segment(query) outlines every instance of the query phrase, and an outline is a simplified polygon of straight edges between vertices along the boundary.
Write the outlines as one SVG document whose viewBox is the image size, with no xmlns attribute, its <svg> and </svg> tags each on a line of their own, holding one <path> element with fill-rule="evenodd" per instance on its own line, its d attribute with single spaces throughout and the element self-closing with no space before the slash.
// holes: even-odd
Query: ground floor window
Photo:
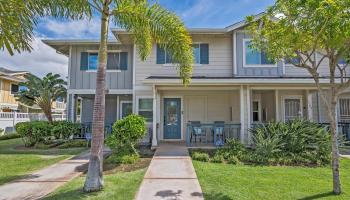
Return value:
<svg viewBox="0 0 350 200">
<path fill-rule="evenodd" d="M 302 117 L 302 101 L 301 97 L 285 97 L 284 100 L 284 120 L 287 121 L 293 120 L 298 118 Z"/>
<path fill-rule="evenodd" d="M 350 98 L 340 98 L 339 101 L 339 114 L 340 122 L 346 122 L 346 123 L 350 122 Z"/>
<path fill-rule="evenodd" d="M 131 114 L 132 114 L 132 102 L 130 101 L 121 101 L 120 106 L 121 104 L 121 110 L 120 117 L 121 119 Z"/>
<path fill-rule="evenodd" d="M 142 116 L 146 119 L 147 122 L 152 122 L 153 120 L 153 99 L 151 98 L 140 98 L 138 104 L 138 114 Z"/>
<path fill-rule="evenodd" d="M 254 100 L 252 104 L 253 104 L 252 107 L 253 109 L 252 110 L 253 122 L 257 122 L 261 121 L 260 116 L 260 101 L 258 100 Z"/>
</svg>

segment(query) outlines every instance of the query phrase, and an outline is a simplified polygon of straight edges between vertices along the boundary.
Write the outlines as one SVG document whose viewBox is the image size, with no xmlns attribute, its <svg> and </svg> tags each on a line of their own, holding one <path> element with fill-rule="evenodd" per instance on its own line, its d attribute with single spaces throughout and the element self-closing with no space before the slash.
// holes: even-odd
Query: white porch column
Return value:
<svg viewBox="0 0 350 200">
<path fill-rule="evenodd" d="M 241 85 L 240 90 L 240 125 L 241 123 L 240 137 L 241 143 L 244 144 L 245 125 L 245 103 L 244 99 L 245 101 L 244 94 L 244 87 L 245 86 Z"/>
<path fill-rule="evenodd" d="M 307 111 L 307 118 L 309 121 L 313 121 L 313 112 L 312 97 L 312 93 L 309 92 L 309 90 L 306 90 L 306 95 Z"/>
<path fill-rule="evenodd" d="M 247 109 L 247 127 L 246 131 L 247 137 L 247 143 L 250 144 L 251 144 L 251 138 L 250 131 L 249 131 L 251 127 L 251 112 L 252 102 L 251 100 L 252 92 L 249 85 L 248 87 L 247 85 L 247 96 L 246 100 L 247 106 L 246 111 Z"/>
<path fill-rule="evenodd" d="M 154 147 L 158 146 L 157 135 L 157 92 L 154 84 L 153 86 L 153 119 L 152 124 L 153 122 L 152 137 L 152 147 Z"/>
<path fill-rule="evenodd" d="M 75 110 L 76 106 L 75 101 L 75 94 L 68 94 L 67 103 L 67 115 L 68 121 L 74 122 L 75 120 Z"/>
<path fill-rule="evenodd" d="M 279 94 L 279 90 L 275 90 L 275 107 L 276 105 L 275 110 L 275 121 L 280 121 L 280 105 Z"/>
</svg>

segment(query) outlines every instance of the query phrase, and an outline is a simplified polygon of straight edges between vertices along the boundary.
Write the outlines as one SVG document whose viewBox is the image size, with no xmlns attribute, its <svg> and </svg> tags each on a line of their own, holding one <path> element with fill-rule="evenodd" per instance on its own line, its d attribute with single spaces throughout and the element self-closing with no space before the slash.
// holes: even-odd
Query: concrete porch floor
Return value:
<svg viewBox="0 0 350 200">
<path fill-rule="evenodd" d="M 161 143 L 157 149 L 138 192 L 136 198 L 138 200 L 163 200 L 174 199 L 179 200 L 196 199 L 194 200 L 204 199 L 201 189 L 186 146 L 185 143 L 180 143 L 171 142 L 167 143 Z"/>
</svg>

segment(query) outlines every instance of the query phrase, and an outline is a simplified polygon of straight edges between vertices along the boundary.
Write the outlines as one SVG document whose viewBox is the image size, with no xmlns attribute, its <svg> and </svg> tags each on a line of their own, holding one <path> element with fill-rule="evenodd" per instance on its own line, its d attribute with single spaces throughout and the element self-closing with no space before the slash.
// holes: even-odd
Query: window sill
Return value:
<svg viewBox="0 0 350 200">
<path fill-rule="evenodd" d="M 276 63 L 275 65 L 243 65 L 243 68 L 277 68 L 278 67 Z"/>
<path fill-rule="evenodd" d="M 179 64 L 164 64 L 161 66 L 166 67 L 175 67 Z M 203 64 L 193 64 L 192 67 L 198 67 L 203 66 Z"/>
<path fill-rule="evenodd" d="M 83 72 L 93 73 L 97 73 L 97 70 L 87 70 Z M 106 70 L 107 73 L 112 72 L 120 72 L 123 70 Z"/>
</svg>

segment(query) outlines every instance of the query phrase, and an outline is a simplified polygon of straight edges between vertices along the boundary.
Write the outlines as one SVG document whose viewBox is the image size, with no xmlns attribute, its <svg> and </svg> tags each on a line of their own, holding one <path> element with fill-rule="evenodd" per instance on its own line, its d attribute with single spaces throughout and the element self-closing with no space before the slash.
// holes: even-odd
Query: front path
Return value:
<svg viewBox="0 0 350 200">
<path fill-rule="evenodd" d="M 47 168 L 41 170 L 31 175 L 21 179 L 13 181 L 4 185 L 0 186 L 0 200 L 26 200 L 39 199 L 45 196 L 74 178 L 78 176 L 85 171 L 86 171 L 89 160 L 89 152 L 86 152 L 67 160 L 62 161 Z M 106 151 L 103 153 L 107 154 L 110 152 Z"/>
<path fill-rule="evenodd" d="M 138 200 L 166 200 L 170 199 L 183 200 L 200 200 L 204 199 L 201 188 L 200 186 L 187 149 L 184 144 L 178 144 L 166 143 L 160 145 L 156 152 L 146 173 L 143 181 L 135 199 Z"/>
</svg>

